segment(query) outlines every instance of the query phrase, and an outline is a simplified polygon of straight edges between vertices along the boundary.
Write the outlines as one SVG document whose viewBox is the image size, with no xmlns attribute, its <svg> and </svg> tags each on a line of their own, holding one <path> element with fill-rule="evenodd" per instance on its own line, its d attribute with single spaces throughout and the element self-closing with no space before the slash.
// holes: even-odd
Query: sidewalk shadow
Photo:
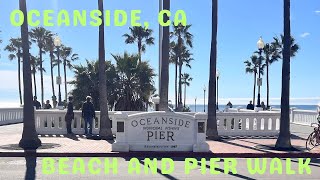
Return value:
<svg viewBox="0 0 320 180">
<path fill-rule="evenodd" d="M 71 139 L 75 141 L 79 141 L 79 138 L 77 137 L 84 138 L 84 137 L 83 135 L 69 134 L 62 134 L 64 135 L 58 134 L 53 134 L 47 135 L 41 134 L 43 135 L 38 135 L 38 137 L 51 138 L 67 138 Z"/>
<path fill-rule="evenodd" d="M 244 175 L 238 174 L 233 174 L 232 172 L 228 172 L 227 174 L 235 177 L 236 178 L 250 180 L 254 180 L 254 179 Z M 218 168 L 216 166 L 215 170 L 221 172 L 221 174 L 225 173 L 225 170 L 224 169 Z M 211 169 L 210 165 L 206 165 L 208 164 L 205 165 L 207 169 L 211 170 Z M 202 166 L 203 165 L 199 162 L 198 161 L 198 166 Z"/>
<path fill-rule="evenodd" d="M 160 174 L 166 178 L 172 180 L 179 180 L 173 176 L 169 174 L 162 174 L 161 170 L 162 172 L 162 170 L 158 168 L 157 169 L 157 173 Z M 139 159 L 140 165 L 141 163 L 144 167 L 145 165 L 144 161 L 140 160 Z"/>
<path fill-rule="evenodd" d="M 266 150 L 260 149 L 258 149 L 254 147 L 243 145 L 236 143 L 230 141 L 232 140 L 228 141 L 222 141 L 222 143 L 225 143 L 231 145 L 240 147 L 252 150 L 259 151 L 264 153 L 268 153 L 271 152 Z"/>
<path fill-rule="evenodd" d="M 113 140 L 106 140 L 102 138 L 98 135 L 92 135 L 85 137 L 89 140 L 104 140 L 108 142 L 109 144 L 113 144 L 115 142 L 114 138 Z"/>
<path fill-rule="evenodd" d="M 25 153 L 26 167 L 25 180 L 35 180 L 36 178 L 36 169 L 37 161 L 36 163 L 37 159 L 36 150 L 26 150 L 24 151 Z"/>
<path fill-rule="evenodd" d="M 79 141 L 79 138 L 74 134 L 68 134 L 66 135 L 65 136 L 65 137 L 75 141 Z"/>
<path fill-rule="evenodd" d="M 296 139 L 303 140 L 307 140 L 307 138 L 301 137 L 294 134 L 291 134 L 291 139 Z"/>
</svg>

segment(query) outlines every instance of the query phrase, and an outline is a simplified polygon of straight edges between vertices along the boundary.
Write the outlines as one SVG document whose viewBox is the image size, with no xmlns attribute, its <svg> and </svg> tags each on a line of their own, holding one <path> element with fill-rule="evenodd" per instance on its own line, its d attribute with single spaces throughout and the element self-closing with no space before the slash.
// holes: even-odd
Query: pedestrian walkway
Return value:
<svg viewBox="0 0 320 180">
<path fill-rule="evenodd" d="M 207 141 L 210 146 L 211 153 L 207 153 L 207 155 L 228 156 L 235 156 L 242 157 L 241 155 L 250 157 L 250 155 L 261 156 L 269 154 L 271 157 L 274 153 L 279 154 L 289 153 L 291 154 L 304 153 L 308 152 L 315 156 L 313 157 L 320 157 L 320 147 L 317 147 L 310 152 L 305 149 L 305 140 L 313 129 L 312 127 L 291 124 L 292 144 L 298 151 L 289 152 L 283 151 L 277 151 L 272 149 L 276 142 L 276 137 L 228 137 L 219 142 L 215 141 Z M 37 150 L 38 153 L 47 153 L 60 154 L 62 155 L 68 153 L 85 153 L 95 155 L 99 154 L 104 155 L 117 156 L 121 156 L 126 153 L 111 152 L 111 146 L 113 142 L 102 140 L 98 140 L 90 139 L 84 136 L 74 135 L 75 136 L 52 135 L 43 135 L 39 136 L 43 144 L 44 145 Z M 11 153 L 20 153 L 24 151 L 17 146 L 18 143 L 21 138 L 22 128 L 22 124 L 15 124 L 13 125 L 0 126 L 0 154 Z M 180 155 L 188 154 L 189 153 L 184 153 Z M 173 153 L 177 155 L 178 153 Z"/>
</svg>

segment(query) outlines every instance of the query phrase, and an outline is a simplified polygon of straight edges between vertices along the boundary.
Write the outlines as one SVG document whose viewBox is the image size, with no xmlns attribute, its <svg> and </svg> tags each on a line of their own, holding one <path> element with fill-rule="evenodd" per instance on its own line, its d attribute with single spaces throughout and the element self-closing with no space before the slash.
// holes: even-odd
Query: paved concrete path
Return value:
<svg viewBox="0 0 320 180">
<path fill-rule="evenodd" d="M 108 142 L 103 140 L 95 140 L 89 139 L 84 136 L 78 136 L 80 135 L 72 136 L 54 136 L 56 135 L 44 136 L 39 136 L 43 144 L 48 147 L 39 148 L 37 152 L 42 153 L 112 153 L 111 148 L 112 142 Z M 230 137 L 232 138 L 225 139 L 221 142 L 211 141 L 207 141 L 210 146 L 210 150 L 214 153 L 220 154 L 223 153 L 233 154 L 250 153 L 257 153 L 261 154 L 270 153 L 284 153 L 279 151 L 267 150 L 262 147 L 257 148 L 258 144 L 259 145 L 273 146 L 276 142 L 276 138 L 274 137 L 267 138 L 263 137 L 248 138 L 244 137 Z M 22 128 L 22 124 L 16 124 L 12 125 L 0 126 L 0 152 L 23 152 L 23 149 L 13 148 L 11 147 L 16 147 L 12 144 L 17 144 L 21 138 Z M 307 152 L 305 148 L 305 140 L 313 129 L 312 127 L 292 124 L 291 126 L 292 140 L 292 145 L 298 149 L 302 152 Z M 320 153 L 320 147 L 316 147 L 318 148 L 313 149 L 310 153 Z"/>
<path fill-rule="evenodd" d="M 16 147 L 21 137 L 22 129 L 22 124 L 13 124 L 15 125 L 0 126 L 0 179 L 10 180 L 11 179 L 63 179 L 71 180 L 88 179 L 166 179 L 230 179 L 319 179 L 320 175 L 320 147 L 311 151 L 312 154 L 304 154 L 308 157 L 315 154 L 317 158 L 312 158 L 309 166 L 311 170 L 310 174 L 305 173 L 292 175 L 286 175 L 285 159 L 281 159 L 283 174 L 271 174 L 269 165 L 272 159 L 267 159 L 267 168 L 265 173 L 261 175 L 257 174 L 250 174 L 248 170 L 247 163 L 248 159 L 242 158 L 236 159 L 237 163 L 236 167 L 237 173 L 235 174 L 230 173 L 224 174 L 225 169 L 223 160 L 217 163 L 218 167 L 216 170 L 222 173 L 218 175 L 210 175 L 210 159 L 208 158 L 202 165 L 200 160 L 203 156 L 195 155 L 199 160 L 195 169 L 191 170 L 189 175 L 185 173 L 185 156 L 194 157 L 193 153 L 184 153 L 178 157 L 171 154 L 162 154 L 167 157 L 171 157 L 174 161 L 174 171 L 170 174 L 165 174 L 161 173 L 161 162 L 160 164 L 161 155 L 159 156 L 156 174 L 145 174 L 144 170 L 144 157 L 151 157 L 147 153 L 136 154 L 131 154 L 133 157 L 137 155 L 143 158 L 139 159 L 139 164 L 141 171 L 140 175 L 134 174 L 129 174 L 128 169 L 130 157 L 126 157 L 121 154 L 111 152 L 111 142 L 99 140 L 91 140 L 83 136 L 66 137 L 62 136 L 41 136 L 40 138 L 45 146 L 53 145 L 47 149 L 40 149 L 36 151 L 43 157 L 29 156 L 25 157 L 24 151 L 18 148 L 14 150 L 11 148 Z M 259 145 L 274 145 L 277 138 L 245 138 L 233 137 L 235 138 L 224 139 L 222 142 L 208 141 L 212 153 L 209 153 L 209 157 L 223 157 L 237 155 L 245 155 L 242 157 L 250 157 L 251 153 L 257 157 L 265 157 L 267 153 L 272 153 L 269 157 L 278 157 L 287 152 L 283 152 L 256 148 Z M 101 166 L 103 172 L 96 175 L 89 174 L 87 164 L 91 157 L 97 157 L 102 162 L 110 156 L 114 156 L 118 162 L 118 174 L 104 174 L 103 166 Z M 312 127 L 291 124 L 292 140 L 292 144 L 301 151 L 289 153 L 299 156 L 301 153 L 305 153 L 305 139 L 313 129 Z M 74 159 L 81 156 L 85 163 L 85 174 L 72 174 L 72 167 Z M 43 173 L 43 159 L 46 157 L 53 157 L 56 171 L 53 174 L 47 175 Z M 65 157 L 69 155 L 66 169 L 69 174 L 65 175 L 59 174 L 58 169 L 58 165 L 59 157 Z M 292 162 L 291 166 L 298 174 L 298 159 L 291 158 Z M 21 155 L 21 157 L 9 157 L 10 153 L 16 153 Z M 94 165 L 95 169 L 100 166 Z M 201 174 L 205 170 L 206 174 Z M 285 157 L 289 156 L 286 153 Z"/>
</svg>

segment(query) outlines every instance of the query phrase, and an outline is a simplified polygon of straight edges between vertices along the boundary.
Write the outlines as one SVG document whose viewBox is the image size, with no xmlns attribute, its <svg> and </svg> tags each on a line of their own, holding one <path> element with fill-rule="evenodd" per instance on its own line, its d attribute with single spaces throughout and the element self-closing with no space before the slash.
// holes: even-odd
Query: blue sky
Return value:
<svg viewBox="0 0 320 180">
<path fill-rule="evenodd" d="M 261 35 L 265 42 L 270 42 L 273 36 L 278 35 L 283 32 L 283 0 L 243 0 L 239 1 L 231 0 L 219 0 L 218 52 L 218 68 L 221 74 L 219 82 L 219 93 L 220 105 L 230 100 L 235 104 L 245 104 L 252 96 L 253 76 L 245 73 L 244 61 L 248 59 L 256 49 L 256 42 Z M 292 0 L 291 11 L 292 34 L 302 48 L 291 64 L 291 104 L 318 104 L 320 100 L 320 86 L 318 74 L 320 51 L 319 52 L 320 38 L 320 0 Z M 211 28 L 211 0 L 191 1 L 171 0 L 172 13 L 181 8 L 187 13 L 188 24 L 192 24 L 191 32 L 194 36 L 194 47 L 192 51 L 195 59 L 192 63 L 192 69 L 184 68 L 184 72 L 191 73 L 194 79 L 187 91 L 187 102 L 193 103 L 196 96 L 199 102 L 203 102 L 203 86 L 208 84 Z M 17 63 L 8 61 L 8 54 L 2 50 L 11 37 L 18 37 L 20 33 L 20 27 L 13 27 L 10 23 L 10 12 L 18 8 L 18 0 L 11 1 L 0 0 L 0 23 L 1 37 L 4 41 L 0 46 L 1 50 L 0 69 L 0 103 L 18 103 L 17 72 Z M 128 11 L 138 9 L 142 10 L 141 20 L 149 22 L 150 28 L 154 30 L 155 45 L 148 47 L 145 53 L 142 58 L 149 61 L 158 73 L 158 25 L 157 21 L 158 7 L 158 0 L 119 0 L 115 1 L 105 0 L 105 9 L 111 10 L 120 9 Z M 48 29 L 58 33 L 64 44 L 73 48 L 79 55 L 81 59 L 75 63 L 84 63 L 85 59 L 98 59 L 98 27 L 60 27 L 56 26 Z M 91 0 L 70 0 L 66 1 L 60 0 L 27 0 L 28 10 L 35 9 L 39 10 L 52 9 L 56 11 L 66 8 L 71 14 L 73 10 L 92 10 L 97 9 L 97 1 Z M 115 54 L 127 51 L 133 53 L 137 52 L 136 45 L 125 45 L 122 35 L 129 32 L 128 26 L 120 27 L 106 27 L 105 35 L 106 49 L 106 57 L 111 60 L 111 53 Z M 281 60 L 270 67 L 270 91 L 271 103 L 278 104 L 281 94 Z M 169 98 L 174 102 L 174 67 L 171 65 Z M 45 73 L 45 99 L 50 99 L 51 95 L 49 73 Z M 266 91 L 265 76 L 261 91 L 262 99 L 265 101 Z M 48 56 L 45 54 L 45 66 L 49 72 Z M 31 51 L 34 55 L 39 51 L 33 46 Z M 70 70 L 67 77 L 72 78 L 73 74 Z M 156 77 L 155 84 L 159 85 Z"/>
</svg>

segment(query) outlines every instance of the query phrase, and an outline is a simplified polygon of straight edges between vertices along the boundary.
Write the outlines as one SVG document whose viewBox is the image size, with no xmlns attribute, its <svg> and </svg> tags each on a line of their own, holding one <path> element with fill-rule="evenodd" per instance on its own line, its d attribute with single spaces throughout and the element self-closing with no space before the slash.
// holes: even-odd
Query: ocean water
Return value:
<svg viewBox="0 0 320 180">
<path fill-rule="evenodd" d="M 304 110 L 311 110 L 316 111 L 318 106 L 316 105 L 291 105 L 290 107 L 299 109 Z M 205 108 L 203 105 L 196 105 L 198 106 L 192 105 L 188 105 L 188 106 L 192 112 L 204 112 L 204 108 L 207 113 L 208 108 L 206 104 Z M 247 105 L 233 105 L 233 108 L 239 108 L 237 107 L 243 108 L 245 109 Z M 281 108 L 280 105 L 271 105 L 272 108 L 276 108 L 277 109 Z M 221 110 L 225 109 L 225 105 L 219 105 L 219 109 Z"/>
</svg>

